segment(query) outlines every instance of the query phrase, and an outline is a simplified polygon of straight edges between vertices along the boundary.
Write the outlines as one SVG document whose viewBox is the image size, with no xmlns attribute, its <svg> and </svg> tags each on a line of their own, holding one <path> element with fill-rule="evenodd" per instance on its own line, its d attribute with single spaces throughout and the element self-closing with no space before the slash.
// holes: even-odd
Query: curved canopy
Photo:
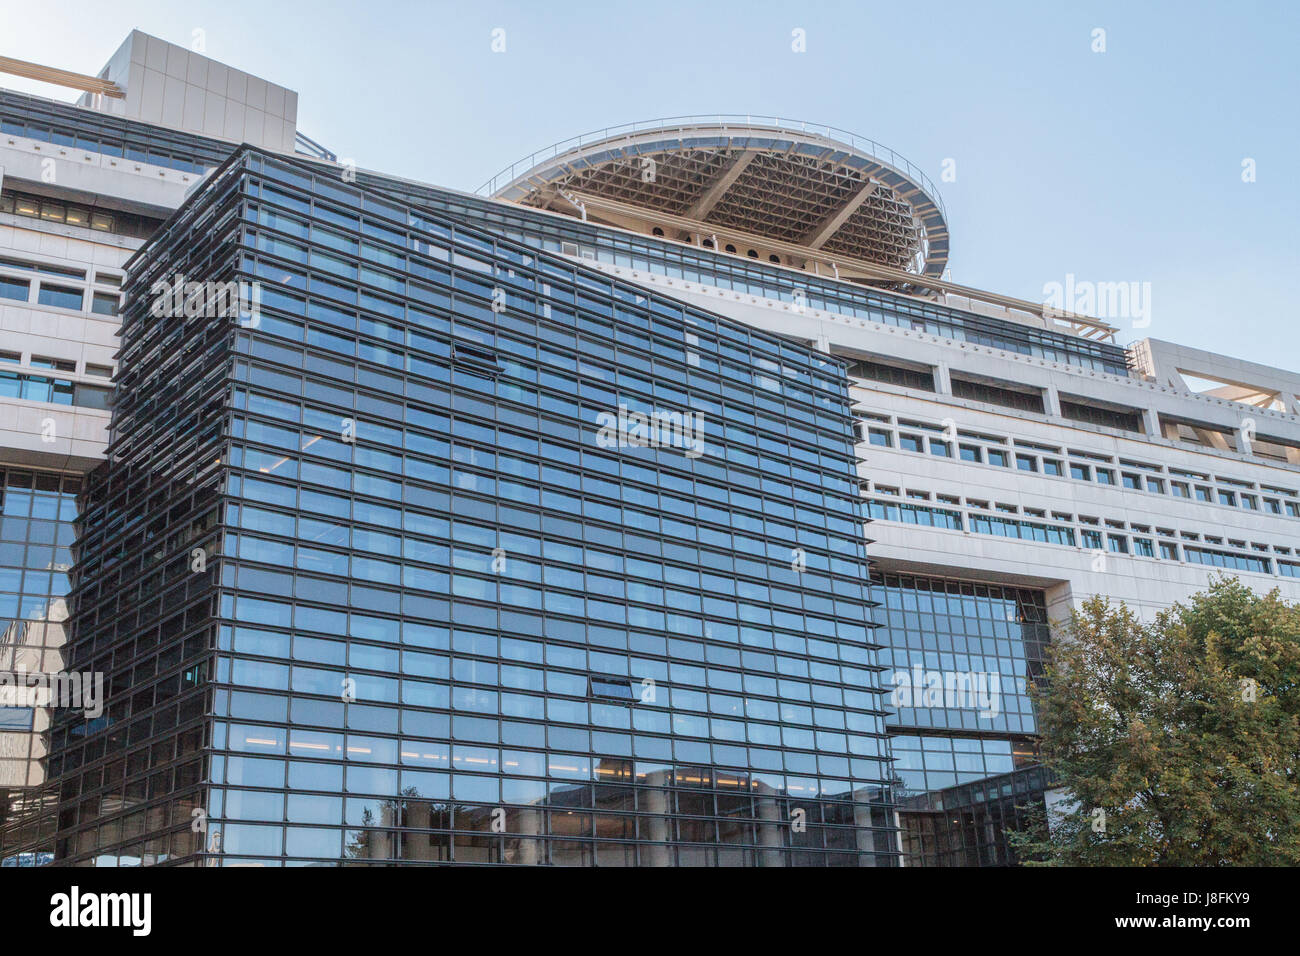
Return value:
<svg viewBox="0 0 1300 956">
<path fill-rule="evenodd" d="M 932 183 L 911 163 L 881 145 L 834 129 L 772 118 L 714 117 L 650 121 L 577 137 L 520 161 L 480 188 L 480 193 L 509 201 L 566 212 L 581 209 L 586 198 L 617 203 L 621 210 L 638 209 L 679 218 L 686 228 L 731 230 L 800 247 L 934 277 L 942 275 L 948 259 L 948 230 L 942 203 Z"/>
</svg>

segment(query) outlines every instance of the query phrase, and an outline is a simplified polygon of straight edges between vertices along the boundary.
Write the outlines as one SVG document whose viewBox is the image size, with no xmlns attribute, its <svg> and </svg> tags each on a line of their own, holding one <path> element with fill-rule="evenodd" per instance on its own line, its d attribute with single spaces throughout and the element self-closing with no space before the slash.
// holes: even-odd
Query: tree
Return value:
<svg viewBox="0 0 1300 956">
<path fill-rule="evenodd" d="M 1067 799 L 1049 814 L 1037 813 L 1035 826 L 1009 837 L 1022 861 L 1063 865 L 1300 865 L 1300 606 L 1282 601 L 1276 590 L 1261 598 L 1234 578 L 1215 579 L 1207 590 L 1160 614 L 1152 624 L 1141 624 L 1127 608 L 1096 596 L 1074 613 L 1050 651 L 1045 682 L 1031 690 L 1036 703 L 1043 761 L 1056 775 Z"/>
</svg>

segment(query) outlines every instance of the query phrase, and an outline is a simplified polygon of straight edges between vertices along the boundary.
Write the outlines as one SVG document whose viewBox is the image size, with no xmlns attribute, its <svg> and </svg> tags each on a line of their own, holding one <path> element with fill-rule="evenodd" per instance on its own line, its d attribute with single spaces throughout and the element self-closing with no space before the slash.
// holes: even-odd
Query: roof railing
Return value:
<svg viewBox="0 0 1300 956">
<path fill-rule="evenodd" d="M 946 212 L 940 194 L 932 182 L 919 167 L 893 150 L 875 141 L 832 126 L 778 117 L 746 114 L 710 114 L 664 118 L 627 123 L 578 135 L 536 151 L 504 169 L 481 186 L 476 192 L 489 197 L 537 165 L 573 150 L 617 137 L 647 132 L 679 130 L 687 131 L 706 126 L 722 127 L 762 127 L 816 136 L 839 143 L 888 165 L 905 174 L 925 191 L 947 220 Z"/>
</svg>

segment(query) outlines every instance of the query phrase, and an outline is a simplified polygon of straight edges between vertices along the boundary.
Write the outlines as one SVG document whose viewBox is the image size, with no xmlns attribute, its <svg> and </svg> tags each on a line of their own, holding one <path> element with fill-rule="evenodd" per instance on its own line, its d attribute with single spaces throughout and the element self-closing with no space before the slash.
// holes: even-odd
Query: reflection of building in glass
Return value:
<svg viewBox="0 0 1300 956">
<path fill-rule="evenodd" d="M 22 687 L 33 688 L 32 678 L 62 670 L 67 594 L 79 478 L 15 468 L 0 468 L 0 629 L 0 735 L 0 831 L 15 829 L 14 842 L 26 844 L 41 837 L 40 826 L 52 824 L 52 819 L 37 812 L 42 810 L 50 712 L 33 693 L 22 695 Z M 5 865 L 28 865 L 48 858 L 30 854 L 5 861 Z"/>
<path fill-rule="evenodd" d="M 1008 830 L 1022 830 L 1031 820 L 1031 808 L 1044 806 L 1044 795 L 1052 785 L 1051 775 L 1042 766 L 1032 765 L 1015 772 L 983 777 L 970 782 L 902 799 L 899 805 L 899 814 L 903 822 L 902 841 L 905 866 L 1004 866 L 1016 862 L 1005 835 Z"/>
<path fill-rule="evenodd" d="M 1042 802 L 1042 792 L 1025 789 L 1028 781 L 1042 778 L 1037 770 L 1028 776 L 1012 772 L 1035 764 L 1036 750 L 1032 737 L 1035 728 L 1028 687 L 1042 675 L 1044 649 L 1049 637 L 1044 595 L 1035 590 L 878 572 L 873 575 L 872 597 L 881 605 L 876 612 L 885 685 L 910 687 L 909 677 L 919 672 L 951 687 L 967 675 L 998 675 L 1000 692 L 990 698 L 957 699 L 937 693 L 934 707 L 923 695 L 893 695 L 893 714 L 888 717 L 906 865 L 985 865 L 1009 861 L 1001 824 L 1019 820 L 1014 808 L 997 816 L 1015 800 L 987 801 L 970 796 L 984 791 L 966 786 L 996 778 L 1023 802 Z M 979 816 L 979 847 L 963 857 L 955 848 L 973 847 L 971 813 Z M 950 812 L 959 800 L 973 808 L 962 814 Z"/>
</svg>

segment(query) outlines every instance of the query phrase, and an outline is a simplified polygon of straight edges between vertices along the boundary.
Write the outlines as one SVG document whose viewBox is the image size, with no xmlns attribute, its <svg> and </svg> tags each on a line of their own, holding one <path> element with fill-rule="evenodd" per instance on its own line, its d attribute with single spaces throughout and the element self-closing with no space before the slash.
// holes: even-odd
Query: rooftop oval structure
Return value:
<svg viewBox="0 0 1300 956">
<path fill-rule="evenodd" d="M 940 277 L 948 262 L 949 234 L 943 203 L 932 182 L 912 163 L 879 143 L 830 127 L 772 117 L 710 116 L 670 118 L 624 125 L 572 138 L 519 160 L 480 188 L 479 194 L 702 244 L 738 254 L 799 266 L 800 253 L 841 257 L 916 275 Z"/>
</svg>

